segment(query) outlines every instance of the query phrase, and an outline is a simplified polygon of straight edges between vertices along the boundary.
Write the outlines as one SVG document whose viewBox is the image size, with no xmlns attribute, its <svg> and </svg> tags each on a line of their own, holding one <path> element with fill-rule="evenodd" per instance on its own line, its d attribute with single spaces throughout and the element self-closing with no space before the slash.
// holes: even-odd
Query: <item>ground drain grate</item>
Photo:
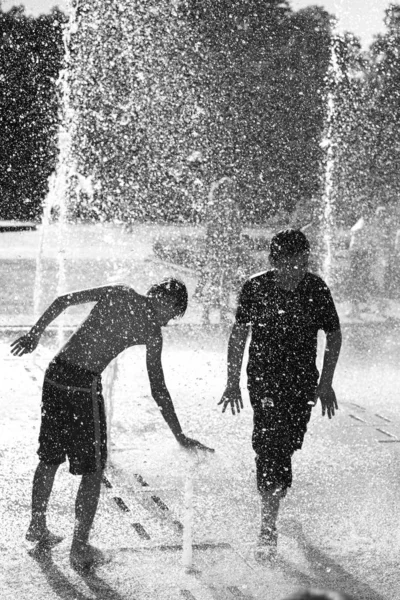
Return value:
<svg viewBox="0 0 400 600">
<path fill-rule="evenodd" d="M 188 590 L 184 589 L 181 589 L 180 592 L 183 597 L 187 600 L 196 600 L 195 596 Z"/>
<path fill-rule="evenodd" d="M 105 475 L 102 476 L 102 481 L 106 488 L 111 489 L 113 487 L 111 483 Z"/>
<path fill-rule="evenodd" d="M 151 497 L 155 504 L 161 509 L 165 511 L 169 511 L 169 510 L 168 506 L 157 496 L 153 495 Z"/>
<path fill-rule="evenodd" d="M 376 431 L 378 431 L 391 438 L 397 439 L 396 438 L 396 436 L 382 429 L 378 428 L 376 428 Z"/>
<path fill-rule="evenodd" d="M 149 540 L 151 539 L 150 536 L 145 529 L 140 523 L 132 523 L 132 525 L 136 531 L 140 538 Z"/>
<path fill-rule="evenodd" d="M 118 507 L 125 512 L 130 512 L 130 510 L 121 497 L 115 497 L 113 498 Z"/>
<path fill-rule="evenodd" d="M 365 420 L 350 413 L 349 416 L 351 418 L 357 421 L 364 423 L 366 423 L 366 421 Z"/>
<path fill-rule="evenodd" d="M 365 407 L 362 406 L 358 404 L 351 402 L 350 403 L 351 405 L 365 412 L 366 411 Z"/>
<path fill-rule="evenodd" d="M 205 543 L 197 543 L 192 544 L 192 549 L 195 550 L 203 550 L 201 551 L 212 549 L 210 550 L 225 549 L 231 549 L 231 544 L 224 542 L 217 542 L 215 543 L 209 542 Z M 182 544 L 173 544 L 169 545 L 167 544 L 163 544 L 156 547 L 162 551 L 182 551 L 183 547 Z"/>
<path fill-rule="evenodd" d="M 375 413 L 375 416 L 385 421 L 386 422 L 391 423 L 391 420 L 383 416 L 378 413 Z"/>
<path fill-rule="evenodd" d="M 151 540 L 150 536 L 141 523 L 132 523 L 131 525 L 142 539 Z M 124 513 L 131 513 L 130 509 L 120 496 L 113 496 L 113 499 L 116 504 Z M 163 511 L 169 511 L 169 507 L 163 502 L 159 496 L 153 495 L 150 497 L 156 505 Z M 106 488 L 113 489 L 113 485 L 107 477 L 103 474 L 102 481 Z M 181 532 L 183 532 L 183 524 L 177 519 L 173 519 L 172 524 Z M 139 475 L 137 473 L 134 477 L 144 486 L 148 486 L 147 482 Z M 161 547 L 161 549 L 178 549 L 176 546 L 167 547 Z M 179 549 L 183 549 L 180 545 Z"/>
<path fill-rule="evenodd" d="M 140 474 L 134 474 L 135 479 L 139 482 L 138 483 L 144 487 L 149 487 L 149 485 L 143 478 Z"/>
<path fill-rule="evenodd" d="M 237 586 L 228 586 L 228 588 L 227 588 L 229 591 L 236 599 L 241 600 L 254 600 L 254 597 L 251 595 L 243 593 Z"/>
</svg>

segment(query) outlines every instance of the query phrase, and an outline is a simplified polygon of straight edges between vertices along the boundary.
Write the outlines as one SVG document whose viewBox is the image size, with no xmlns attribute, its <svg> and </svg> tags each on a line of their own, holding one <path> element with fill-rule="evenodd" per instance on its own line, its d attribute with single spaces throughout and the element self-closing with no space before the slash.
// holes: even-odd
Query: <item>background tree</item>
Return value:
<svg viewBox="0 0 400 600">
<path fill-rule="evenodd" d="M 329 59 L 330 33 L 330 16 L 324 11 L 316 7 L 293 14 L 287 2 L 252 0 L 245 2 L 214 2 L 203 0 L 192 0 L 188 5 L 187 19 L 196 33 L 198 54 L 202 61 L 197 70 L 202 73 L 204 103 L 207 111 L 206 129 L 209 146 L 209 169 L 211 178 L 234 174 L 238 179 L 243 212 L 249 220 L 263 220 L 278 210 L 287 209 L 291 210 L 300 198 L 310 197 L 319 191 L 321 182 L 320 164 L 322 159 L 320 144 L 324 125 L 325 103 L 325 80 Z"/>
<path fill-rule="evenodd" d="M 341 43 L 341 57 L 340 64 L 343 76 L 336 93 L 337 109 L 337 149 L 335 173 L 335 186 L 337 190 L 337 203 L 339 223 L 347 225 L 354 223 L 366 210 L 372 211 L 379 205 L 395 204 L 400 194 L 400 184 L 398 175 L 400 163 L 400 6 L 391 5 L 386 12 L 386 32 L 378 35 L 368 51 L 362 51 L 358 40 L 350 34 L 346 35 Z"/>
<path fill-rule="evenodd" d="M 13 8 L 7 13 L 0 12 L 0 135 L 2 151 L 0 155 L 0 219 L 28 219 L 37 218 L 41 212 L 41 203 L 48 189 L 48 178 L 54 168 L 56 152 L 55 136 L 58 120 L 58 102 L 56 92 L 56 82 L 63 59 L 63 52 L 61 28 L 65 17 L 56 9 L 49 15 L 34 18 L 25 16 L 22 8 Z"/>
<path fill-rule="evenodd" d="M 202 213 L 210 183 L 224 175 L 236 175 L 243 215 L 250 221 L 261 220 L 281 209 L 292 209 L 300 198 L 314 196 L 320 189 L 321 137 L 324 125 L 325 79 L 329 59 L 330 19 L 327 13 L 318 8 L 292 13 L 287 2 L 276 0 L 190 0 L 175 3 L 150 0 L 111 5 L 98 1 L 82 1 L 78 4 L 77 29 L 71 40 L 71 99 L 76 125 L 74 147 L 77 169 L 82 176 L 94 178 L 96 191 L 90 199 L 72 191 L 72 210 L 76 216 L 111 219 L 192 219 Z"/>
</svg>

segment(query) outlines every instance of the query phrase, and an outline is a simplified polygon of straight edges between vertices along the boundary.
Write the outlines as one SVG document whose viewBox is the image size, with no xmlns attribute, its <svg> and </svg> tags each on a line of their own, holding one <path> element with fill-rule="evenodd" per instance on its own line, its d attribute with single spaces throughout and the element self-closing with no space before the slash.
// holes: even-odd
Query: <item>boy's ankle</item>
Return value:
<svg viewBox="0 0 400 600">
<path fill-rule="evenodd" d="M 260 545 L 264 545 L 275 546 L 277 545 L 277 531 L 275 525 L 269 526 L 262 525 L 259 536 L 259 541 Z"/>
<path fill-rule="evenodd" d="M 71 551 L 81 552 L 85 552 L 90 546 L 88 540 L 89 539 L 85 539 L 74 537 L 73 538 L 71 546 Z"/>
<path fill-rule="evenodd" d="M 46 519 L 40 518 L 32 518 L 32 519 L 29 524 L 28 528 L 28 532 L 43 532 L 47 531 L 47 526 Z"/>
</svg>

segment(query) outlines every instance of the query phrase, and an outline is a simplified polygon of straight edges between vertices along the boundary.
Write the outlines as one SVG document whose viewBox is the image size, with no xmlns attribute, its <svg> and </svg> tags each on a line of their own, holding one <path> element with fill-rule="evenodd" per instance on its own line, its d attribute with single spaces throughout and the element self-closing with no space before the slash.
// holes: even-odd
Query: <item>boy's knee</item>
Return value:
<svg viewBox="0 0 400 600">
<path fill-rule="evenodd" d="M 39 460 L 39 466 L 40 470 L 45 471 L 51 473 L 55 473 L 58 469 L 61 463 L 57 463 L 47 462 L 43 460 Z"/>
<path fill-rule="evenodd" d="M 101 481 L 103 476 L 104 470 L 103 468 L 100 468 L 95 471 L 84 473 L 82 475 L 83 478 L 87 478 L 94 481 Z"/>
<path fill-rule="evenodd" d="M 258 491 L 261 497 L 267 499 L 273 498 L 280 499 L 285 497 L 287 493 L 289 486 L 282 484 L 283 485 L 277 484 L 272 484 L 268 485 L 268 484 L 261 483 L 261 485 L 258 485 Z"/>
<path fill-rule="evenodd" d="M 279 497 L 285 497 L 287 490 L 291 485 L 292 479 L 291 458 L 286 456 L 281 456 L 279 460 L 269 460 L 265 457 L 257 456 L 256 461 L 257 487 L 260 494 L 279 495 Z"/>
</svg>

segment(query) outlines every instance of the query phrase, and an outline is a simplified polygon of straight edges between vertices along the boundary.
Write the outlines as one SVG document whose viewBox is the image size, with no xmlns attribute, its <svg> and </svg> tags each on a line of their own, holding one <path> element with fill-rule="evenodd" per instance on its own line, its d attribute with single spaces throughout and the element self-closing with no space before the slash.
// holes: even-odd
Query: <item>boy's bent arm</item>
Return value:
<svg viewBox="0 0 400 600">
<path fill-rule="evenodd" d="M 335 413 L 335 409 L 338 409 L 338 406 L 335 394 L 332 385 L 333 378 L 341 347 L 342 337 L 340 329 L 326 334 L 326 344 L 322 371 L 316 393 L 316 399 L 320 398 L 322 409 L 322 416 L 326 414 L 330 419 Z"/>
<path fill-rule="evenodd" d="M 40 338 L 47 326 L 61 314 L 65 310 L 70 306 L 83 303 L 96 302 L 105 294 L 110 292 L 115 287 L 111 286 L 104 286 L 97 288 L 93 288 L 65 294 L 56 298 L 45 311 L 36 323 L 27 334 L 18 339 L 12 343 L 12 353 L 19 356 L 34 350 L 38 344 Z"/>
<path fill-rule="evenodd" d="M 162 349 L 162 335 L 151 338 L 148 342 L 146 348 L 146 362 L 152 396 L 162 412 L 162 416 L 168 425 L 176 439 L 180 441 L 183 435 L 182 429 L 175 411 L 172 400 L 165 382 L 161 359 Z"/>
<path fill-rule="evenodd" d="M 240 388 L 240 378 L 244 352 L 249 331 L 249 326 L 243 324 L 235 323 L 232 329 L 228 344 L 228 368 L 227 385 L 222 398 L 218 404 L 223 404 L 222 412 L 224 413 L 229 403 L 231 406 L 232 414 L 235 414 L 235 405 L 238 414 L 243 405 Z"/>
<path fill-rule="evenodd" d="M 332 385 L 333 378 L 338 359 L 340 352 L 342 341 L 342 337 L 340 329 L 326 334 L 326 342 L 323 365 L 322 371 L 320 379 L 320 384 L 328 385 Z"/>
<path fill-rule="evenodd" d="M 245 347 L 249 331 L 249 326 L 241 324 L 235 323 L 232 329 L 228 344 L 228 374 L 227 385 L 230 387 L 234 387 L 240 385 L 240 378 L 243 359 Z"/>
<path fill-rule="evenodd" d="M 204 445 L 200 442 L 196 440 L 186 436 L 183 432 L 174 408 L 172 400 L 165 383 L 161 360 L 162 346 L 162 337 L 160 333 L 147 341 L 147 349 L 146 360 L 152 395 L 162 412 L 163 417 L 177 440 L 182 447 L 189 449 L 200 449 L 209 452 L 214 452 L 214 450 Z"/>
</svg>

